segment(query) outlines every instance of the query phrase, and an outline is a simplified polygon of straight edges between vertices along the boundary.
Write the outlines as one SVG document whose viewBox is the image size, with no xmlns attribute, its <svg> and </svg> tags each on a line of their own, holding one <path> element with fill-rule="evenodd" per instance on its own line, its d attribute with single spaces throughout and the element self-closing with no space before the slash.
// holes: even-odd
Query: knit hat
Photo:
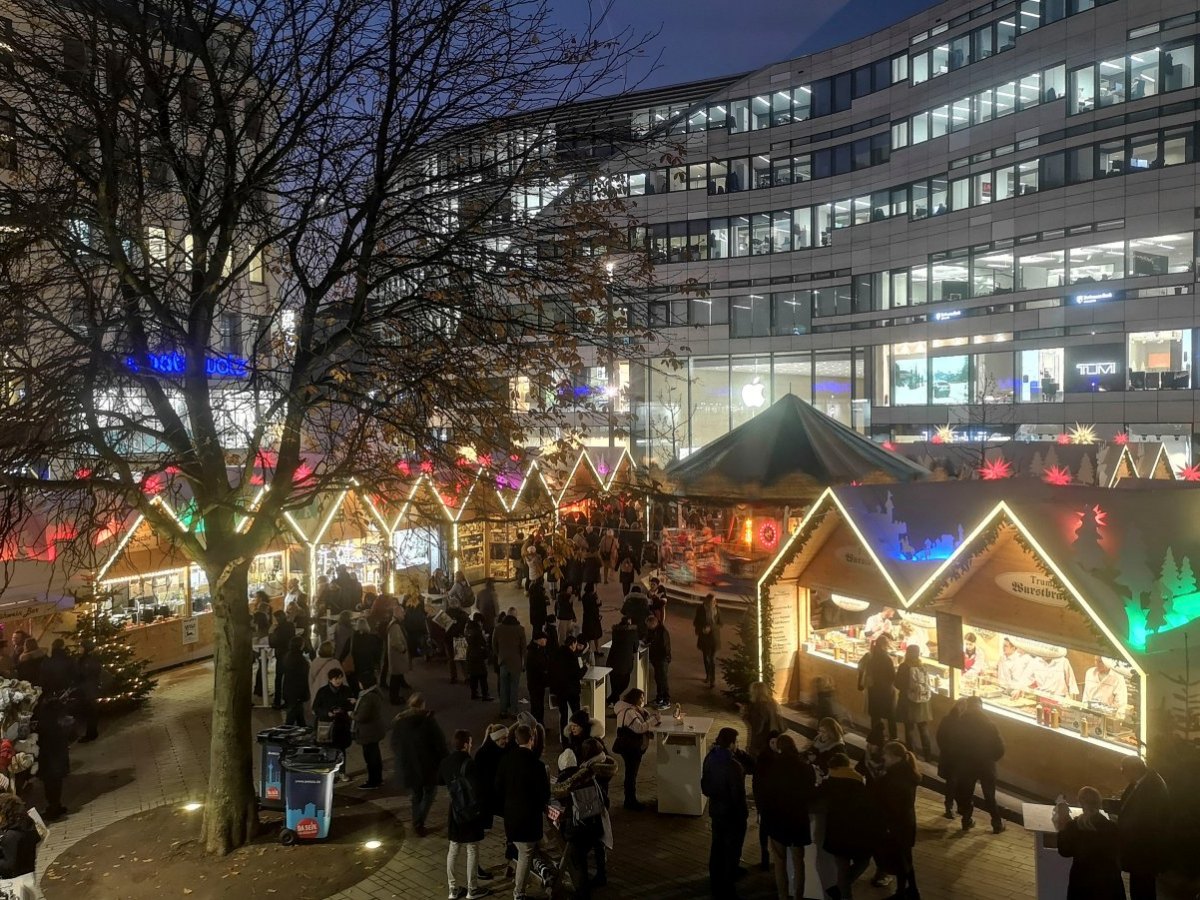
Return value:
<svg viewBox="0 0 1200 900">
<path fill-rule="evenodd" d="M 508 734 L 508 728 L 501 724 L 494 724 L 487 727 L 486 737 L 494 741 L 503 735 Z"/>
<path fill-rule="evenodd" d="M 569 722 L 580 726 L 585 729 L 590 728 L 591 720 L 590 712 L 586 709 L 581 709 L 574 712 L 570 717 Z"/>
<path fill-rule="evenodd" d="M 558 768 L 560 772 L 566 769 L 576 767 L 578 764 L 574 751 L 568 748 L 562 751 L 558 759 Z"/>
</svg>

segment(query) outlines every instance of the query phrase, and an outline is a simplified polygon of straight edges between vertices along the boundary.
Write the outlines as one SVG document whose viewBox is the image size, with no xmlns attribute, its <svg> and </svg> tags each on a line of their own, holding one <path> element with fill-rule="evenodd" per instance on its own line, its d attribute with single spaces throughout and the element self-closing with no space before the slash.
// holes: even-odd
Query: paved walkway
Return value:
<svg viewBox="0 0 1200 900">
<path fill-rule="evenodd" d="M 54 826 L 39 855 L 39 874 L 64 849 L 109 823 L 150 807 L 203 799 L 208 763 L 211 666 L 198 664 L 163 674 L 149 707 L 108 725 L 98 742 L 72 747 L 72 772 L 64 795 L 72 814 Z M 925 900 L 998 900 L 1033 896 L 1032 837 L 1015 825 L 997 837 L 980 828 L 965 836 L 941 815 L 941 796 L 922 790 L 918 800 L 917 872 Z M 598 897 L 652 897 L 667 900 L 707 896 L 708 821 L 703 818 L 661 817 L 652 812 L 628 813 L 618 807 L 612 811 L 616 846 L 610 856 L 610 887 L 597 893 Z M 399 822 L 379 852 L 393 854 L 387 865 L 337 896 L 337 900 L 402 897 L 435 899 L 446 896 L 444 876 L 446 796 L 441 790 L 428 824 L 435 831 L 422 840 L 410 831 L 408 801 L 388 789 L 370 800 L 397 815 Z M 691 609 L 669 615 L 674 648 L 672 684 L 676 697 L 691 713 L 716 715 L 718 726 L 739 724 L 724 698 L 703 686 L 701 665 L 690 626 Z M 466 686 L 450 686 L 445 666 L 418 665 L 411 682 L 427 696 L 445 731 L 466 727 L 478 736 L 497 713 L 496 703 L 471 702 Z M 498 896 L 511 895 L 511 883 L 503 880 L 501 835 L 491 834 L 481 850 L 481 862 L 501 874 L 491 885 Z M 739 887 L 746 899 L 775 897 L 770 876 L 755 870 Z M 614 621 L 618 587 L 602 587 L 606 628 Z M 639 793 L 643 800 L 654 798 L 654 766 L 643 765 Z M 513 587 L 502 587 L 501 606 L 516 605 L 524 621 L 526 606 Z M 757 862 L 757 830 L 752 823 L 743 854 L 748 865 Z M 255 710 L 255 729 L 278 723 L 279 715 L 269 710 Z M 350 751 L 350 773 L 360 781 L 365 767 L 356 747 Z M 890 892 L 864 884 L 855 896 L 880 899 Z M 309 900 L 301 883 L 289 892 L 295 900 Z M 736 639 L 736 628 L 727 624 L 723 640 L 727 646 Z"/>
</svg>

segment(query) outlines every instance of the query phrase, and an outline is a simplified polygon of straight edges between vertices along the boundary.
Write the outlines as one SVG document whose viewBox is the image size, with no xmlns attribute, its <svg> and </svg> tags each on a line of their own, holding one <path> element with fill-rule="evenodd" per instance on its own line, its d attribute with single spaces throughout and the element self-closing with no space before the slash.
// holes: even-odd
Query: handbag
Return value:
<svg viewBox="0 0 1200 900">
<path fill-rule="evenodd" d="M 356 670 L 355 668 L 353 655 L 348 653 L 345 659 L 341 660 L 342 669 L 345 674 L 348 675 L 354 674 Z"/>
<path fill-rule="evenodd" d="M 466 637 L 460 637 L 453 638 L 453 652 L 455 661 L 466 661 L 468 653 L 468 646 Z"/>
<path fill-rule="evenodd" d="M 332 742 L 333 721 L 318 721 L 315 726 L 315 739 L 318 744 L 328 744 Z"/>
</svg>

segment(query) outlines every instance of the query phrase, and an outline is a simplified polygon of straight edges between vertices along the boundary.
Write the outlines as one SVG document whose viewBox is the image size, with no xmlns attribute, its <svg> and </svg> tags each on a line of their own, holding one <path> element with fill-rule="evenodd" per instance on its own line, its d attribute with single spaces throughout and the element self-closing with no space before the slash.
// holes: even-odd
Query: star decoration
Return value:
<svg viewBox="0 0 1200 900">
<path fill-rule="evenodd" d="M 1071 435 L 1064 433 L 1060 434 L 1056 437 L 1056 443 L 1060 445 L 1066 445 L 1071 443 Z"/>
<path fill-rule="evenodd" d="M 932 440 L 934 444 L 953 443 L 957 436 L 953 426 L 945 425 L 937 428 Z"/>
<path fill-rule="evenodd" d="M 891 441 L 884 441 L 882 445 L 885 450 L 892 452 L 896 452 L 896 445 Z"/>
<path fill-rule="evenodd" d="M 1064 466 L 1052 466 L 1045 469 L 1043 473 L 1043 480 L 1047 483 L 1060 486 L 1071 484 L 1073 479 L 1070 470 Z"/>
<path fill-rule="evenodd" d="M 1002 457 L 999 457 L 986 461 L 978 470 L 979 475 L 982 480 L 1000 480 L 1008 478 L 1012 475 L 1012 466 L 1010 462 Z"/>
<path fill-rule="evenodd" d="M 1129 436 L 1127 432 L 1120 432 L 1113 437 L 1113 442 L 1118 445 L 1127 445 L 1129 441 Z"/>
<path fill-rule="evenodd" d="M 1069 432 L 1070 443 L 1078 445 L 1088 445 L 1096 443 L 1097 438 L 1094 426 L 1090 425 L 1082 425 L 1077 422 Z"/>
<path fill-rule="evenodd" d="M 1194 463 L 1183 468 L 1180 473 L 1179 477 L 1183 480 L 1193 482 L 1200 481 L 1200 463 Z"/>
</svg>

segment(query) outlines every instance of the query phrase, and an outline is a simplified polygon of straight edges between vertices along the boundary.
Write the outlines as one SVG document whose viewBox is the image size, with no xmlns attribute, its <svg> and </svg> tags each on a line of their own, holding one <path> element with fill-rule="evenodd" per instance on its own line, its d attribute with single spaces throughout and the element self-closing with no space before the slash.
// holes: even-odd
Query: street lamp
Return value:
<svg viewBox="0 0 1200 900">
<path fill-rule="evenodd" d="M 614 298 L 612 288 L 612 278 L 614 270 L 614 262 L 609 260 L 605 262 L 605 285 L 607 332 L 606 390 L 608 429 L 608 448 L 615 448 L 616 395 L 617 391 L 616 383 Z"/>
</svg>

